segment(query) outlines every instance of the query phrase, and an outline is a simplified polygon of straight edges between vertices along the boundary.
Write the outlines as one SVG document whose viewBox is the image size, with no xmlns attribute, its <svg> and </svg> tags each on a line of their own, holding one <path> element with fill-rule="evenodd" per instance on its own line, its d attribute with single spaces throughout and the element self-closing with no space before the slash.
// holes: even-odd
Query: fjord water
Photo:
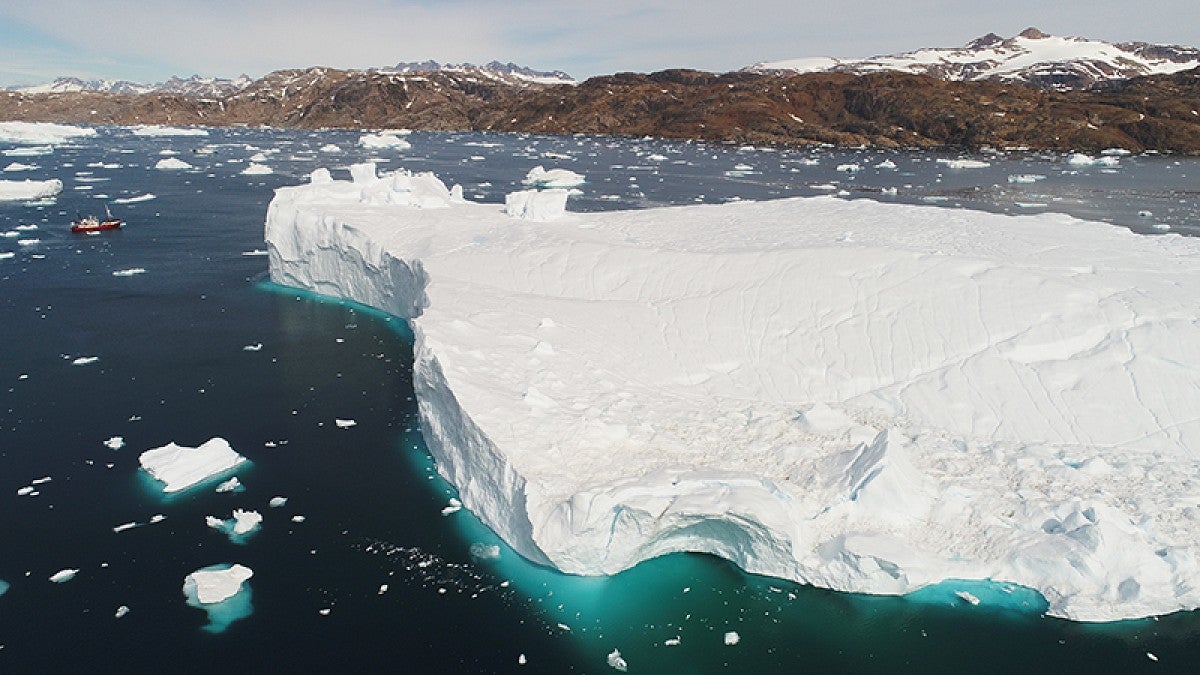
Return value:
<svg viewBox="0 0 1200 675">
<path fill-rule="evenodd" d="M 410 373 L 411 339 L 403 322 L 361 307 L 326 301 L 266 283 L 261 227 L 273 187 L 299 182 L 318 166 L 341 167 L 374 156 L 384 169 L 432 170 L 474 199 L 499 203 L 534 164 L 568 168 L 589 176 L 571 209 L 601 209 L 837 193 L 847 198 L 867 197 L 1014 212 L 1061 210 L 1150 233 L 1163 224 L 1178 232 L 1200 233 L 1199 161 L 1157 156 L 1122 157 L 1115 166 L 1067 164 L 1062 156 L 1017 153 L 987 157 L 988 168 L 950 168 L 939 155 L 842 151 L 773 152 L 710 145 L 592 138 L 415 133 L 410 151 L 360 151 L 357 133 L 211 129 L 206 137 L 135 137 L 126 129 L 102 129 L 99 136 L 23 162 L 39 167 L 2 178 L 63 179 L 65 192 L 51 204 L 0 203 L 0 233 L 36 225 L 0 242 L 0 306 L 0 581 L 0 670 L 324 671 L 343 668 L 415 672 L 606 672 L 606 655 L 619 649 L 631 672 L 907 672 L 1190 671 L 1200 654 L 1200 620 L 1195 612 L 1099 627 L 1044 618 L 1035 599 L 1016 592 L 1010 609 L 969 583 L 953 583 L 906 598 L 878 598 L 836 593 L 753 576 L 709 556 L 672 555 L 610 578 L 573 578 L 531 565 L 512 553 L 465 510 L 442 513 L 454 492 L 437 477 L 417 431 Z M 171 441 L 193 446 L 221 435 L 252 462 L 236 471 L 246 490 L 216 494 L 213 482 L 168 498 L 138 469 L 137 454 Z M 181 589 L 187 573 L 222 562 L 253 568 L 250 615 L 218 633 L 205 632 L 206 614 L 185 604 Z M 129 225 L 119 232 L 72 236 L 65 225 L 78 212 L 99 212 L 105 202 L 148 194 L 156 198 L 111 207 Z M 234 508 L 256 509 L 266 517 L 262 530 L 240 545 L 205 525 L 205 515 L 228 518 Z M 194 170 L 154 170 L 164 151 L 177 152 Z M 262 151 L 274 175 L 242 175 L 249 158 Z M 47 579 L 62 568 L 80 570 L 61 585 Z M 962 589 L 984 598 L 976 607 L 954 593 Z M 1032 183 L 1008 182 L 1011 175 L 1042 175 Z M 103 443 L 116 435 L 126 443 L 115 451 Z"/>
</svg>

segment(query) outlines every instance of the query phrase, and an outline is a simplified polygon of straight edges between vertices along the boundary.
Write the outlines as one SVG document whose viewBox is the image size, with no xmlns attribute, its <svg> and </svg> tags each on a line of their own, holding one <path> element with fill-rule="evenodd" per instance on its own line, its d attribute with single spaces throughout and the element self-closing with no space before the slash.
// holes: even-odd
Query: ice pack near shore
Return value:
<svg viewBox="0 0 1200 675">
<path fill-rule="evenodd" d="M 186 489 L 233 469 L 247 460 L 236 452 L 224 438 L 216 437 L 195 448 L 181 446 L 172 442 L 167 445 L 145 451 L 139 457 L 140 466 L 151 476 L 164 484 L 162 492 L 173 493 Z"/>
<path fill-rule="evenodd" d="M 729 559 L 748 571 L 846 591 L 903 595 L 953 578 L 1025 585 L 1043 594 L 1054 616 L 1098 622 L 1200 607 L 1200 457 L 1200 371 L 1177 366 L 1200 361 L 1200 240 L 1165 235 L 1150 237 L 1057 214 L 1014 216 L 826 197 L 582 214 L 557 222 L 512 219 L 499 206 L 442 201 L 437 209 L 415 208 L 407 184 L 370 170 L 347 183 L 318 172 L 311 184 L 280 189 L 268 210 L 266 233 L 273 281 L 367 304 L 411 321 L 414 335 L 414 383 L 425 443 L 464 504 L 527 559 L 578 574 L 613 574 L 646 559 L 677 551 L 705 552 Z"/>
</svg>

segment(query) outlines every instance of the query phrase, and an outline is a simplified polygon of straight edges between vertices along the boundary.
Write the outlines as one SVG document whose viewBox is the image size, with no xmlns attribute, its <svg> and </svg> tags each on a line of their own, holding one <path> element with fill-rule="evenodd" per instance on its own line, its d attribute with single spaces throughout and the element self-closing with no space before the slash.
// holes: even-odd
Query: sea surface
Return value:
<svg viewBox="0 0 1200 675">
<path fill-rule="evenodd" d="M 452 509 L 453 488 L 438 477 L 416 427 L 411 375 L 411 336 L 405 322 L 353 304 L 332 302 L 268 283 L 262 237 L 266 208 L 276 187 L 301 182 L 318 166 L 344 178 L 351 163 L 374 159 L 382 169 L 432 170 L 477 201 L 500 204 L 532 167 L 567 168 L 588 176 L 570 210 L 628 209 L 703 202 L 829 195 L 1016 213 L 1065 212 L 1153 236 L 1200 235 L 1200 160 L 1165 156 L 1116 156 L 1099 164 L 1071 163 L 1066 155 L 1013 152 L 970 157 L 988 166 L 956 168 L 957 155 L 824 149 L 789 152 L 658 140 L 413 132 L 410 150 L 362 150 L 357 132 L 209 129 L 206 136 L 136 136 L 128 129 L 102 128 L 98 134 L 35 157 L 1 157 L 38 168 L 0 173 L 0 180 L 61 178 L 66 188 L 55 201 L 0 203 L 0 513 L 0 672 L 259 672 L 610 673 L 609 655 L 618 650 L 630 673 L 825 672 L 1193 672 L 1200 660 L 1200 613 L 1113 624 L 1080 624 L 1044 617 L 1040 598 L 954 582 L 904 598 L 842 594 L 749 575 L 712 556 L 670 555 L 611 578 L 574 578 L 524 562 L 465 510 Z M 139 453 L 172 442 L 193 447 L 215 437 L 226 438 L 251 463 L 174 497 L 138 468 Z M 184 576 L 205 566 L 235 563 L 252 568 L 249 590 L 225 606 L 225 622 L 185 603 Z M 236 542 L 206 524 L 206 516 L 228 519 L 234 509 L 255 509 L 265 517 L 261 529 Z M 105 203 L 128 224 L 120 231 L 80 236 L 67 230 L 76 213 L 102 213 Z M 195 167 L 179 171 L 153 168 L 171 155 Z M 236 474 L 242 490 L 217 493 L 217 485 Z M 252 158 L 274 173 L 245 175 Z M 78 570 L 67 582 L 49 581 L 59 570 Z M 981 597 L 974 606 L 958 590 Z"/>
</svg>

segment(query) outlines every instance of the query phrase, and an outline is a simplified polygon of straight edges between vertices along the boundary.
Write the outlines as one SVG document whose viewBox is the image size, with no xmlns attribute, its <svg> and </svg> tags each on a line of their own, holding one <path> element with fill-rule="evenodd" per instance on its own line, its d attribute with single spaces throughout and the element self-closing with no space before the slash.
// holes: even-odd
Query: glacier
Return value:
<svg viewBox="0 0 1200 675">
<path fill-rule="evenodd" d="M 682 551 L 717 554 L 747 571 L 844 591 L 903 595 L 953 578 L 1022 585 L 1044 595 L 1051 615 L 1081 621 L 1109 621 L 1200 608 L 1200 239 L 1146 235 L 1058 214 L 1015 216 L 824 197 L 564 215 L 552 220 L 513 218 L 499 205 L 467 203 L 431 173 L 376 176 L 374 166 L 357 165 L 349 182 L 318 169 L 310 184 L 279 188 L 268 209 L 265 230 L 272 281 L 365 304 L 409 320 L 414 334 L 413 376 L 423 436 L 442 476 L 457 486 L 462 503 L 526 559 L 576 575 L 611 575 L 652 557 Z"/>
</svg>

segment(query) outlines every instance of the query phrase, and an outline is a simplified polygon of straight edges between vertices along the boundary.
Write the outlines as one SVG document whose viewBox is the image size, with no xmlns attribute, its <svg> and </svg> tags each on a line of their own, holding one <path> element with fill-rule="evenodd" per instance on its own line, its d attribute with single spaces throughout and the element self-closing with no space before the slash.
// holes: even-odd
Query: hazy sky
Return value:
<svg viewBox="0 0 1200 675">
<path fill-rule="evenodd" d="M 693 0 L 686 2 L 603 0 L 597 2 L 462 0 L 85 0 L 5 0 L 0 8 L 0 85 L 41 83 L 60 75 L 154 82 L 173 75 L 260 76 L 275 69 L 321 65 L 346 68 L 384 67 L 401 61 L 484 62 L 495 59 L 547 70 L 561 69 L 580 79 L 596 74 L 684 67 L 726 72 L 758 61 L 811 56 L 863 57 L 932 46 L 958 46 L 991 31 L 1008 37 L 1031 25 L 1055 35 L 1072 35 L 1115 41 L 1142 41 L 1200 46 L 1200 1 L 1162 0 L 1144 4 L 1125 0 L 951 0 L 864 1 L 858 0 Z"/>
</svg>

